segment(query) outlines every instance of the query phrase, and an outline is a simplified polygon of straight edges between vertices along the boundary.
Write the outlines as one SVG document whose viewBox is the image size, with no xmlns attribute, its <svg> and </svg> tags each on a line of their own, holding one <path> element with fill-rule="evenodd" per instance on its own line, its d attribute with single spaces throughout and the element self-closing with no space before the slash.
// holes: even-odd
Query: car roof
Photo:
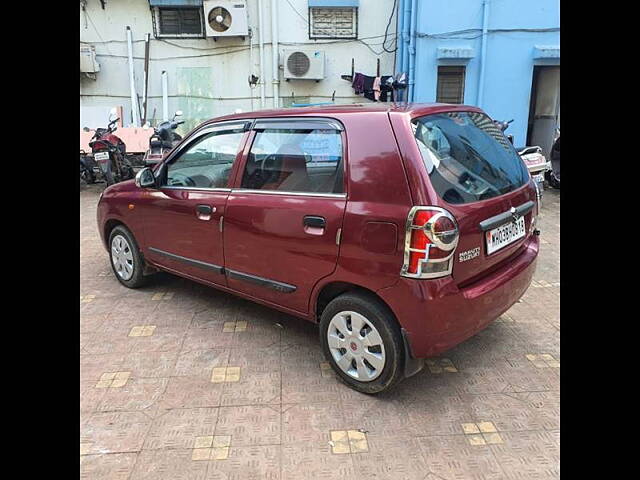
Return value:
<svg viewBox="0 0 640 480">
<path fill-rule="evenodd" d="M 435 103 L 375 103 L 336 104 L 322 105 L 264 110 L 244 112 L 213 118 L 204 123 L 209 123 L 223 121 L 270 117 L 295 116 L 330 116 L 330 117 L 356 114 L 377 113 L 394 113 L 405 114 L 412 118 L 447 111 L 468 111 L 483 112 L 480 108 L 474 106 L 453 104 Z"/>
</svg>

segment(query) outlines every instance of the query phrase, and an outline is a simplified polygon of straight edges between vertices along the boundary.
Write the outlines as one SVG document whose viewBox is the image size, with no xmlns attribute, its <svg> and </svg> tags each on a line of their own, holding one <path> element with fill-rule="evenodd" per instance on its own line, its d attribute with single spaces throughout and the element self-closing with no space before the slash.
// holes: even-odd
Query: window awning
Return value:
<svg viewBox="0 0 640 480">
<path fill-rule="evenodd" d="M 540 45 L 536 45 L 534 48 L 534 59 L 555 59 L 560 58 L 560 47 L 556 45 L 550 45 L 544 46 Z"/>
<path fill-rule="evenodd" d="M 155 7 L 201 7 L 203 4 L 203 0 L 149 0 L 150 6 Z"/>
<path fill-rule="evenodd" d="M 359 0 L 308 0 L 308 6 L 311 7 L 359 7 Z"/>
</svg>

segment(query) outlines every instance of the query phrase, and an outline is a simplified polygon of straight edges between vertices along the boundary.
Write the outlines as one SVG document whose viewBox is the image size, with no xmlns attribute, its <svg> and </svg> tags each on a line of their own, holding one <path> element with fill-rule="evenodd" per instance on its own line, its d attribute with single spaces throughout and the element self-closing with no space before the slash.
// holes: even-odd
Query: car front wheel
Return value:
<svg viewBox="0 0 640 480">
<path fill-rule="evenodd" d="M 334 298 L 323 311 L 320 324 L 320 339 L 324 354 L 340 378 L 351 387 L 363 393 L 374 394 L 388 389 L 403 378 L 402 371 L 403 350 L 400 329 L 391 311 L 379 300 L 371 295 L 356 293 L 347 293 Z"/>
<path fill-rule="evenodd" d="M 144 284 L 145 278 L 143 274 L 144 266 L 144 262 L 141 254 L 133 236 L 127 228 L 121 225 L 117 225 L 111 232 L 109 237 L 110 255 L 111 263 L 114 274 L 120 283 L 129 288 L 138 288 Z"/>
</svg>

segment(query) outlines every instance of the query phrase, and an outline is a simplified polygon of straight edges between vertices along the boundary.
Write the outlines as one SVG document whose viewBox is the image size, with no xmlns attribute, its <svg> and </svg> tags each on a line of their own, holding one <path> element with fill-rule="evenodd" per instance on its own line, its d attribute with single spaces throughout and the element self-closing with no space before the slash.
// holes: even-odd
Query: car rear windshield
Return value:
<svg viewBox="0 0 640 480">
<path fill-rule="evenodd" d="M 452 204 L 461 204 L 479 201 L 502 195 L 517 189 L 526 183 L 529 177 L 526 167 L 510 142 L 501 131 L 487 115 L 475 112 L 449 112 L 421 117 L 412 121 L 412 128 L 432 185 L 440 197 L 446 202 Z"/>
</svg>

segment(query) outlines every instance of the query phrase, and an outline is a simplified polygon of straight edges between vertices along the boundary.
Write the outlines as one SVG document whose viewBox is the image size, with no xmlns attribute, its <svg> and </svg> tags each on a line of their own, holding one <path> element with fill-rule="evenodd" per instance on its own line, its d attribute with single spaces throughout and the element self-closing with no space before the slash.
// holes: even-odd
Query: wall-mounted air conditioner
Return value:
<svg viewBox="0 0 640 480">
<path fill-rule="evenodd" d="M 204 0 L 203 4 L 204 14 L 204 20 L 206 31 L 206 36 L 215 38 L 239 36 L 243 37 L 248 36 L 248 26 L 246 0 Z"/>
<path fill-rule="evenodd" d="M 100 66 L 96 60 L 95 46 L 87 44 L 80 44 L 80 72 L 93 74 L 100 71 Z"/>
<path fill-rule="evenodd" d="M 286 80 L 295 79 L 302 79 L 319 81 L 325 78 L 325 52 L 321 50 L 310 51 L 292 50 L 283 50 L 284 60 L 284 76 Z"/>
</svg>

